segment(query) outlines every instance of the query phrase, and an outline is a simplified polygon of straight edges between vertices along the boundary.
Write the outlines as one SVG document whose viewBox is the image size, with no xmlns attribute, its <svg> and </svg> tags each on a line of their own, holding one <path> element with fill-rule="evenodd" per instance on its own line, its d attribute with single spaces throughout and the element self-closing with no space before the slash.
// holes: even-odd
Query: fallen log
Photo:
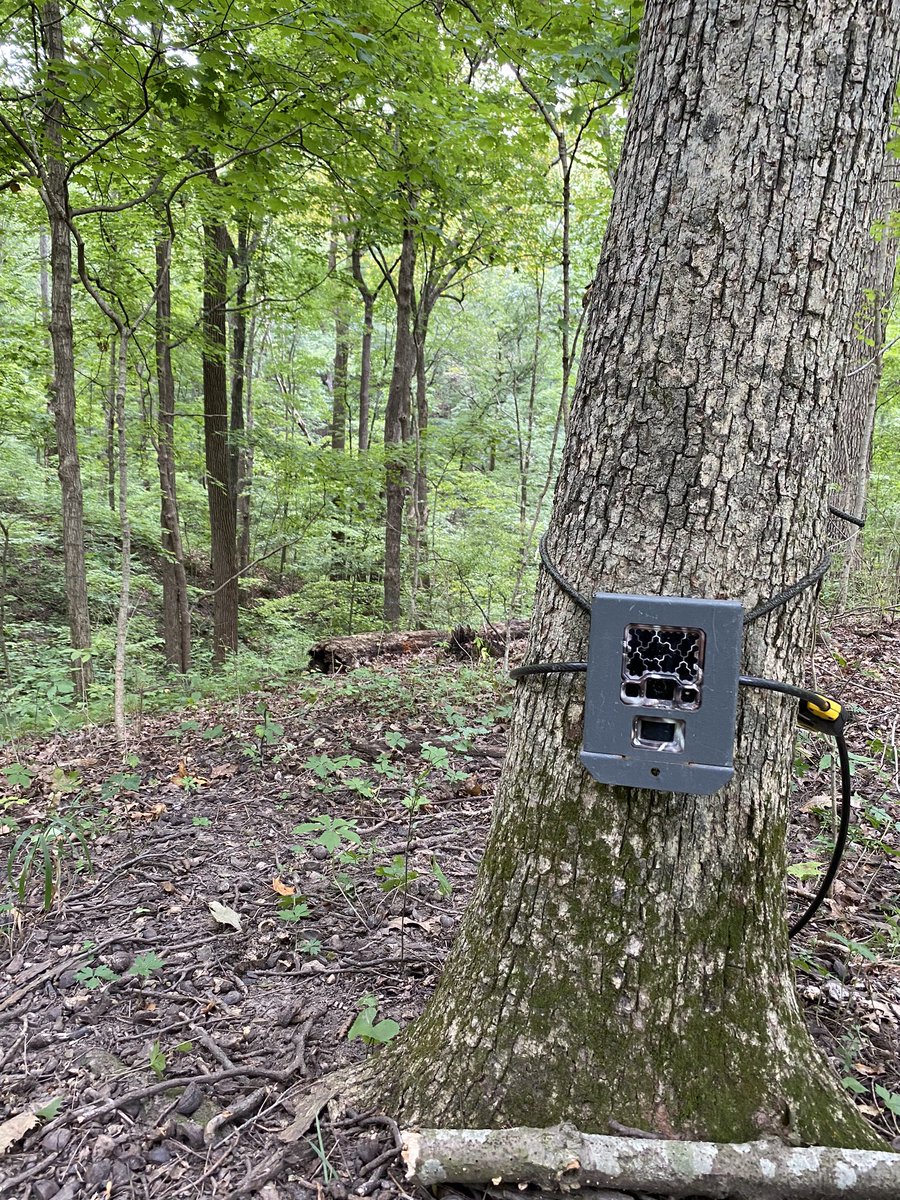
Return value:
<svg viewBox="0 0 900 1200">
<path fill-rule="evenodd" d="M 421 630 L 367 633 L 331 638 L 317 643 L 310 648 L 308 669 L 330 674 L 351 669 L 384 655 L 417 653 L 443 642 L 447 644 L 449 652 L 459 657 L 479 658 L 482 646 L 494 657 L 502 655 L 508 641 L 519 640 L 527 636 L 529 625 L 527 620 L 516 620 L 478 629 L 463 625 L 453 630 Z"/>
<path fill-rule="evenodd" d="M 402 1156 L 407 1165 L 407 1176 L 427 1187 L 440 1183 L 536 1185 L 544 1189 L 569 1192 L 585 1186 L 658 1194 L 675 1197 L 699 1196 L 725 1200 L 833 1200 L 846 1196 L 858 1200 L 896 1200 L 900 1195 L 900 1154 L 824 1147 L 793 1147 L 769 1140 L 734 1144 L 583 1134 L 567 1124 L 546 1129 L 466 1130 L 421 1129 L 402 1133 Z"/>
</svg>

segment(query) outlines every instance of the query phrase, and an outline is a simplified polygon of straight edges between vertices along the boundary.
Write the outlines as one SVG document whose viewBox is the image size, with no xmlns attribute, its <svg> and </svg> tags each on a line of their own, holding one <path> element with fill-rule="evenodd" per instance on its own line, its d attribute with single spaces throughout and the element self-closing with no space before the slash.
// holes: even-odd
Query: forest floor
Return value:
<svg viewBox="0 0 900 1200">
<path fill-rule="evenodd" d="M 312 676 L 298 688 L 142 722 L 124 761 L 109 727 L 7 746 L 0 757 L 0 861 L 9 858 L 13 885 L 24 874 L 25 904 L 11 885 L 0 913 L 0 1150 L 0 1197 L 16 1200 L 183 1200 L 257 1195 L 263 1200 L 345 1200 L 349 1194 L 392 1200 L 411 1195 L 393 1148 L 396 1129 L 382 1117 L 351 1114 L 272 1154 L 310 1080 L 361 1058 L 419 1012 L 435 984 L 475 877 L 504 754 L 511 691 L 491 664 L 462 667 L 435 650 L 333 677 Z M 900 1149 L 900 823 L 896 736 L 900 703 L 900 625 L 860 614 L 825 631 L 817 656 L 818 683 L 856 710 L 847 736 L 854 756 L 853 836 L 832 900 L 796 949 L 799 991 L 813 1033 L 869 1119 Z M 831 852 L 832 790 L 829 741 L 804 735 L 799 752 L 791 843 L 791 904 L 798 910 Z"/>
</svg>

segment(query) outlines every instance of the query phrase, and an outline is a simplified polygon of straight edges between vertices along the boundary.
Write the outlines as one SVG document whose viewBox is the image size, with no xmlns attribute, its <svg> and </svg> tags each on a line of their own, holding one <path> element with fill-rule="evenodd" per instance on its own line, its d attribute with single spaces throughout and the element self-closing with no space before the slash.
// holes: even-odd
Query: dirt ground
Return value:
<svg viewBox="0 0 900 1200">
<path fill-rule="evenodd" d="M 7 748 L 0 755 L 0 859 L 10 861 L 10 881 L 0 901 L 0 1138 L 13 1142 L 0 1161 L 0 1197 L 16 1200 L 174 1200 L 258 1195 L 264 1200 L 345 1200 L 349 1194 L 392 1200 L 412 1195 L 395 1154 L 396 1127 L 378 1114 L 348 1114 L 338 1123 L 325 1120 L 285 1153 L 276 1140 L 310 1081 L 369 1053 L 420 1011 L 436 981 L 475 876 L 502 764 L 512 692 L 493 663 L 464 667 L 432 649 L 417 657 L 378 662 L 339 677 L 312 676 L 291 690 L 141 722 L 124 763 L 110 728 L 97 728 Z M 812 1030 L 864 1112 L 890 1141 L 900 1138 L 900 801 L 896 741 L 900 694 L 900 628 L 876 614 L 825 629 L 816 657 L 817 680 L 858 714 L 847 735 L 854 754 L 853 836 L 833 898 L 797 946 L 798 986 Z M 799 745 L 788 903 L 798 912 L 830 850 L 832 807 L 828 739 L 804 735 Z M 2 1123 L 26 1113 L 21 1130 Z"/>
</svg>

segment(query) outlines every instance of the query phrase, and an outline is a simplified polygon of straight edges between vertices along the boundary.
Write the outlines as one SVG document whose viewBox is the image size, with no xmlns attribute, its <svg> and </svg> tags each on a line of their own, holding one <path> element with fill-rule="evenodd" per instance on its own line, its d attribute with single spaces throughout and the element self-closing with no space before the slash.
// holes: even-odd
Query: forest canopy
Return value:
<svg viewBox="0 0 900 1200">
<path fill-rule="evenodd" d="M 25 5 L 9 10 L 0 24 L 0 483 L 2 497 L 2 666 L 8 693 L 5 733 L 29 724 L 45 727 L 109 710 L 117 660 L 121 708 L 148 707 L 302 670 L 308 646 L 321 637 L 381 629 L 496 624 L 529 615 L 539 539 L 547 518 L 579 357 L 583 317 L 611 198 L 637 49 L 639 8 L 614 2 L 363 5 L 167 4 L 142 1 L 102 6 Z M 881 604 L 895 599 L 894 363 L 888 351 L 879 418 L 867 559 L 853 586 Z M 225 681 L 210 674 L 228 659 Z"/>
</svg>

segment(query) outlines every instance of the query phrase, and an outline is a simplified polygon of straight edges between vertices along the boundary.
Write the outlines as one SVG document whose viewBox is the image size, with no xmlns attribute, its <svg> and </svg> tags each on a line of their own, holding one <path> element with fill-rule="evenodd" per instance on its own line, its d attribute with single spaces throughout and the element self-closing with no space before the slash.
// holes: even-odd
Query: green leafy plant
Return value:
<svg viewBox="0 0 900 1200">
<path fill-rule="evenodd" d="M 144 979 L 148 978 L 154 972 L 162 969 L 165 965 L 165 960 L 153 951 L 150 951 L 137 955 L 125 974 Z"/>
<path fill-rule="evenodd" d="M 818 877 L 822 871 L 822 864 L 816 861 L 811 860 L 792 864 L 787 867 L 787 874 L 799 879 L 804 880 Z"/>
<path fill-rule="evenodd" d="M 5 786 L 21 790 L 25 790 L 29 788 L 34 777 L 32 772 L 19 763 L 15 762 L 0 769 L 0 774 L 3 778 Z"/>
<path fill-rule="evenodd" d="M 296 923 L 309 917 L 310 913 L 309 906 L 302 896 L 281 896 L 279 902 L 277 915 L 280 920 L 291 923 Z"/>
<path fill-rule="evenodd" d="M 360 1010 L 346 1036 L 351 1041 L 358 1038 L 368 1045 L 383 1044 L 391 1040 L 399 1033 L 400 1027 L 395 1020 L 388 1018 L 376 1021 L 378 1005 L 377 998 L 371 995 L 366 995 L 359 1000 Z"/>
<path fill-rule="evenodd" d="M 389 864 L 379 866 L 375 868 L 375 874 L 379 880 L 379 886 L 382 891 L 389 892 L 396 890 L 406 891 L 410 883 L 420 876 L 420 872 L 409 870 L 407 857 L 403 855 L 396 855 Z"/>
<path fill-rule="evenodd" d="M 326 1186 L 336 1175 L 324 1146 L 322 1133 L 318 1116 L 315 1120 L 316 1136 L 315 1143 L 309 1138 L 304 1139 L 313 1151 L 321 1166 L 323 1178 Z"/>
<path fill-rule="evenodd" d="M 433 857 L 431 860 L 431 871 L 438 884 L 438 892 L 441 897 L 448 897 L 452 892 L 452 885 L 444 873 L 439 864 L 437 859 Z"/>
<path fill-rule="evenodd" d="M 101 791 L 101 796 L 104 801 L 111 800 L 125 792 L 137 792 L 141 785 L 141 776 L 133 772 L 117 772 L 102 784 Z"/>
<path fill-rule="evenodd" d="M 158 1079 L 162 1079 L 166 1069 L 167 1063 L 167 1056 L 161 1049 L 159 1041 L 155 1040 L 151 1045 L 148 1052 L 148 1062 L 150 1067 Z"/>
<path fill-rule="evenodd" d="M 105 965 L 94 966 L 89 964 L 80 968 L 75 974 L 75 980 L 91 991 L 99 989 L 104 983 L 116 981 L 120 978 L 118 974 Z"/>
<path fill-rule="evenodd" d="M 293 833 L 306 839 L 309 844 L 322 846 L 333 856 L 339 854 L 344 844 L 353 845 L 361 845 L 361 838 L 356 828 L 357 822 L 353 819 L 347 819 L 323 814 L 316 817 L 311 821 L 302 823 L 293 828 Z"/>
<path fill-rule="evenodd" d="M 211 826 L 211 819 L 205 816 L 194 816 L 192 819 L 192 826 L 205 828 Z"/>
<path fill-rule="evenodd" d="M 14 887 L 20 903 L 24 902 L 32 876 L 37 873 L 42 877 L 44 910 L 48 911 L 59 888 L 64 863 L 67 858 L 76 857 L 79 847 L 89 871 L 93 869 L 87 839 L 77 823 L 60 814 L 54 814 L 45 820 L 36 822 L 20 832 L 14 842 L 7 859 L 7 873 L 9 881 Z"/>
<path fill-rule="evenodd" d="M 342 755 L 335 759 L 326 754 L 312 756 L 302 764 L 303 768 L 310 770 L 321 780 L 325 780 L 344 769 L 355 770 L 364 764 L 362 759 L 348 755 Z"/>
<path fill-rule="evenodd" d="M 255 733 L 257 737 L 268 745 L 276 744 L 283 737 L 284 727 L 273 719 L 270 711 L 265 701 L 261 701 L 256 708 L 262 719 L 255 727 Z"/>
<path fill-rule="evenodd" d="M 302 953 L 314 957 L 320 953 L 322 949 L 322 941 L 316 938 L 309 938 L 297 943 L 297 949 Z"/>
<path fill-rule="evenodd" d="M 877 1084 L 873 1086 L 875 1093 L 885 1107 L 896 1117 L 900 1117 L 900 1094 L 892 1092 L 883 1086 Z"/>
<path fill-rule="evenodd" d="M 877 956 L 864 944 L 846 937 L 834 931 L 830 931 L 826 940 L 835 945 L 839 946 L 859 955 L 870 962 L 878 962 Z"/>
</svg>

